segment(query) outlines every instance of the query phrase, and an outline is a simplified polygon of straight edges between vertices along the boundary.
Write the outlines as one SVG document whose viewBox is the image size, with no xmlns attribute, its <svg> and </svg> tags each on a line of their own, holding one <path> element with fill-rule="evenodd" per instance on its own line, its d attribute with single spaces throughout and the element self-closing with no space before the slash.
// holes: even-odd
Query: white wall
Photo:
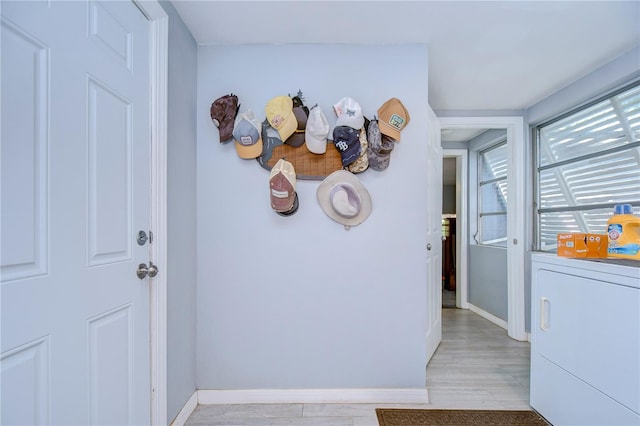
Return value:
<svg viewBox="0 0 640 426">
<path fill-rule="evenodd" d="M 467 142 L 469 149 L 469 230 L 468 241 L 470 241 L 469 252 L 469 288 L 468 299 L 471 304 L 503 320 L 508 322 L 508 309 L 507 248 L 477 245 L 474 238 L 479 230 L 478 215 L 478 153 L 483 150 L 507 138 L 506 129 L 489 129 Z M 508 172 L 518 173 L 518 170 Z"/>
<path fill-rule="evenodd" d="M 169 17 L 168 87 L 168 168 L 167 172 L 168 188 L 168 209 L 167 220 L 168 224 L 167 307 L 167 417 L 171 422 L 195 390 L 196 376 L 195 368 L 196 350 L 196 195 L 196 99 L 197 45 L 170 2 L 161 2 Z"/>
<path fill-rule="evenodd" d="M 640 47 L 636 47 L 564 88 L 527 109 L 526 115 L 529 125 L 535 125 L 562 113 L 566 112 L 605 94 L 636 79 L 640 78 Z"/>
<path fill-rule="evenodd" d="M 200 46 L 198 53 L 198 269 L 197 388 L 211 389 L 419 387 L 425 386 L 426 278 L 425 245 L 426 215 L 426 122 L 428 75 L 428 56 L 426 46 L 280 45 L 248 46 Z M 222 145 L 208 115 L 211 101 L 231 91 L 239 96 L 242 111 L 250 107 L 264 120 L 264 105 L 274 96 L 292 94 L 302 88 L 307 105 L 320 104 L 333 127 L 335 120 L 331 106 L 345 95 L 358 100 L 368 118 L 390 97 L 400 98 L 412 116 L 392 154 L 389 168 L 383 172 L 369 170 L 359 176 L 373 198 L 373 210 L 366 222 L 347 231 L 327 217 L 316 202 L 317 181 L 298 181 L 299 211 L 287 219 L 276 214 L 269 206 L 268 173 L 253 160 L 239 159 L 232 144 Z"/>
<path fill-rule="evenodd" d="M 507 268 L 507 250 L 504 248 L 472 244 L 469 248 L 469 288 L 468 301 L 473 305 L 492 315 L 505 321 L 508 321 L 508 291 Z"/>
</svg>

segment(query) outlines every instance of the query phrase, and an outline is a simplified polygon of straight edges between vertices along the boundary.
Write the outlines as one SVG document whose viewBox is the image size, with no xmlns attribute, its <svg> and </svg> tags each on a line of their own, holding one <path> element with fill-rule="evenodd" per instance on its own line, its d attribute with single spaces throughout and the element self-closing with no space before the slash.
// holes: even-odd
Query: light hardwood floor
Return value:
<svg viewBox="0 0 640 426">
<path fill-rule="evenodd" d="M 374 408 L 381 407 L 513 409 L 529 409 L 529 343 L 516 341 L 509 338 L 506 331 L 468 310 L 452 309 L 443 309 L 443 339 L 426 370 L 429 404 L 267 404 L 211 405 L 198 406 L 187 421 L 185 425 L 264 426 L 270 425 L 321 426 L 378 426 Z"/>
<path fill-rule="evenodd" d="M 453 291 L 447 290 L 443 288 L 442 291 L 442 307 L 453 308 L 457 307 L 456 306 L 456 291 Z"/>
</svg>

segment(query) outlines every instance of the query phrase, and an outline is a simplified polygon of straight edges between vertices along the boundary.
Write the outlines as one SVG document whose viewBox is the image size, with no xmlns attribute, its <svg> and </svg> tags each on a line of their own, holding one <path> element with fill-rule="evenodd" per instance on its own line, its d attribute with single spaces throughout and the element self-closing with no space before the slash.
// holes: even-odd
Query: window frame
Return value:
<svg viewBox="0 0 640 426">
<path fill-rule="evenodd" d="M 508 205 L 506 197 L 504 200 L 505 212 L 499 212 L 495 211 L 487 212 L 483 211 L 482 201 L 483 197 L 482 192 L 483 186 L 501 182 L 508 184 L 509 173 L 508 164 L 509 160 L 508 147 L 508 141 L 506 136 L 498 140 L 483 148 L 477 152 L 477 185 L 476 189 L 477 193 L 477 228 L 478 232 L 476 241 L 477 245 L 503 248 L 507 248 L 508 234 L 508 229 L 507 225 L 508 215 Z M 507 170 L 504 176 L 483 180 L 483 160 L 486 153 L 503 147 L 508 150 L 505 159 L 507 166 Z M 483 224 L 482 218 L 489 216 L 504 216 L 505 220 L 505 234 L 504 238 L 489 240 L 485 242 Z"/>
<path fill-rule="evenodd" d="M 535 251 L 555 252 L 557 248 L 547 249 L 542 249 L 542 214 L 546 213 L 575 212 L 586 212 L 604 209 L 613 209 L 614 205 L 623 203 L 619 201 L 560 207 L 541 208 L 541 195 L 540 175 L 542 171 L 551 169 L 599 157 L 603 157 L 617 152 L 628 151 L 640 146 L 640 138 L 633 139 L 627 144 L 617 146 L 600 151 L 586 154 L 549 164 L 541 165 L 541 132 L 543 128 L 580 113 L 598 104 L 612 99 L 625 92 L 640 88 L 640 79 L 634 79 L 587 102 L 573 107 L 542 122 L 531 125 L 530 130 L 532 145 L 532 154 L 533 212 L 533 247 Z M 636 200 L 628 200 L 623 204 L 630 204 L 634 207 L 640 207 L 640 198 Z M 637 129 L 634 134 L 640 130 Z M 579 232 L 587 232 L 583 230 Z"/>
</svg>

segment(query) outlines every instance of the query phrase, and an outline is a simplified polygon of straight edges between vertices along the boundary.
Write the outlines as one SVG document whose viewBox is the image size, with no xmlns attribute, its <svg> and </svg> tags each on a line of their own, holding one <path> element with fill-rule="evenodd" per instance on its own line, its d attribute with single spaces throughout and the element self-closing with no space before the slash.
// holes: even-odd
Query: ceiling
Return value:
<svg viewBox="0 0 640 426">
<path fill-rule="evenodd" d="M 446 128 L 441 130 L 441 142 L 466 142 L 470 140 L 484 132 L 488 130 L 484 128 L 466 128 L 452 129 Z"/>
<path fill-rule="evenodd" d="M 366 44 L 370 45 L 425 44 L 429 50 L 429 102 L 435 110 L 523 110 L 624 53 L 640 45 L 640 1 L 333 1 L 300 0 L 294 1 L 208 1 L 172 0 L 173 4 L 198 44 Z"/>
</svg>

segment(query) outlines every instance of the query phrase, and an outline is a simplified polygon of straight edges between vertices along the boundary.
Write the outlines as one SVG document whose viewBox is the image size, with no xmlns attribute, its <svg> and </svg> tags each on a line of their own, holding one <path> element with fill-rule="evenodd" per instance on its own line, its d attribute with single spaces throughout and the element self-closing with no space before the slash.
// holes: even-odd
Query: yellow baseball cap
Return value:
<svg viewBox="0 0 640 426">
<path fill-rule="evenodd" d="M 285 142 L 296 130 L 298 125 L 293 110 L 293 102 L 291 98 L 287 96 L 278 96 L 271 99 L 265 106 L 266 117 L 270 125 L 277 130 L 282 141 Z"/>
</svg>

